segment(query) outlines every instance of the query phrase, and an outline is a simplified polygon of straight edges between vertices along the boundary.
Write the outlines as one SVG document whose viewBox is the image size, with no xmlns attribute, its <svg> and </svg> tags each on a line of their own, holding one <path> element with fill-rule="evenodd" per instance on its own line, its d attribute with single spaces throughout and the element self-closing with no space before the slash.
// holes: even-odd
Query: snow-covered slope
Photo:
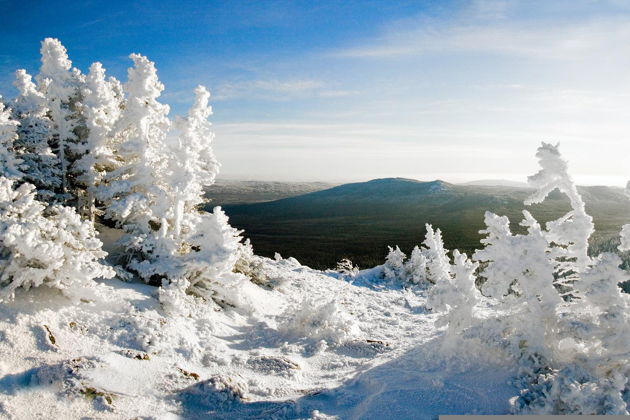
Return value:
<svg viewBox="0 0 630 420">
<path fill-rule="evenodd" d="M 351 283 L 332 273 L 316 272 L 292 259 L 275 261 L 263 258 L 264 270 L 276 286 L 271 290 L 249 283 L 242 292 L 248 310 L 221 309 L 206 302 L 188 300 L 174 312 L 160 304 L 157 288 L 137 283 L 125 283 L 116 279 L 98 283 L 96 301 L 71 302 L 55 289 L 18 290 L 15 301 L 0 305 L 0 416 L 10 418 L 231 418 L 301 418 L 335 416 L 342 418 L 429 418 L 448 413 L 505 413 L 509 411 L 508 399 L 518 391 L 508 384 L 514 373 L 499 355 L 469 347 L 444 352 L 441 331 L 434 327 L 435 315 L 425 312 L 425 292 L 405 290 L 393 285 L 374 286 L 365 281 Z"/>
</svg>

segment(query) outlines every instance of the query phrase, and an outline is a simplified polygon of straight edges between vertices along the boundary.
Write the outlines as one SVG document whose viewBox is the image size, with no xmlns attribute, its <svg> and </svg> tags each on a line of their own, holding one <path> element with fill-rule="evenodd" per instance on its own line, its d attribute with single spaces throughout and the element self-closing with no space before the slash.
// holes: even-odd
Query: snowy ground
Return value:
<svg viewBox="0 0 630 420">
<path fill-rule="evenodd" d="M 337 279 L 335 274 L 312 270 L 291 259 L 276 261 L 264 259 L 265 270 L 278 286 L 270 290 L 248 283 L 242 294 L 247 310 L 221 310 L 208 303 L 189 303 L 177 313 L 166 313 L 158 300 L 158 288 L 113 279 L 99 284 L 97 300 L 73 303 L 55 290 L 44 288 L 27 291 L 19 290 L 14 302 L 0 305 L 0 418 L 328 418 L 435 418 L 439 414 L 476 413 L 491 414 L 508 413 L 508 399 L 519 392 L 509 383 L 514 374 L 512 364 L 486 349 L 460 346 L 445 350 L 442 345 L 443 332 L 434 327 L 435 315 L 425 313 L 423 292 Z"/>
</svg>

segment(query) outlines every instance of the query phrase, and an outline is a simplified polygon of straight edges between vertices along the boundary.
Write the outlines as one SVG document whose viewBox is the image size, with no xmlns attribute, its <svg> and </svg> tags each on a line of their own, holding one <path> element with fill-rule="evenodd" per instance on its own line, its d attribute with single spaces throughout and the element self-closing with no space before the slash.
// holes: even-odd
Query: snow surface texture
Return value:
<svg viewBox="0 0 630 420">
<path fill-rule="evenodd" d="M 440 413 L 509 413 L 509 398 L 519 391 L 509 382 L 515 374 L 514 365 L 504 360 L 500 350 L 492 351 L 470 344 L 465 351 L 444 356 L 440 350 L 444 334 L 433 326 L 436 316 L 426 312 L 424 294 L 393 287 L 371 287 L 373 269 L 361 273 L 363 281 L 350 285 L 334 273 L 324 273 L 301 266 L 292 260 L 258 259 L 270 277 L 283 280 L 271 291 L 249 283 L 240 292 L 251 304 L 246 311 L 224 311 L 183 293 L 115 280 L 98 283 L 96 300 L 74 305 L 61 294 L 47 288 L 26 291 L 18 290 L 14 301 L 0 306 L 0 416 L 15 418 L 79 418 L 84 416 L 100 418 L 310 418 L 382 418 L 387 415 L 399 418 L 433 418 Z"/>
</svg>

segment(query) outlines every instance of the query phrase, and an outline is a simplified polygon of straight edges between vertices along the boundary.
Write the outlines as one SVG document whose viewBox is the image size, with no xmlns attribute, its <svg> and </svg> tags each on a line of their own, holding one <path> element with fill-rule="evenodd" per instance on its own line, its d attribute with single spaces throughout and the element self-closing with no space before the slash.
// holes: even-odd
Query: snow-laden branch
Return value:
<svg viewBox="0 0 630 420">
<path fill-rule="evenodd" d="M 546 235 L 550 243 L 554 243 L 566 247 L 565 251 L 558 250 L 558 258 L 575 259 L 575 266 L 578 271 L 584 271 L 591 262 L 588 253 L 588 241 L 594 230 L 594 225 L 591 216 L 586 213 L 585 204 L 572 178 L 568 173 L 568 165 L 559 152 L 558 146 L 543 142 L 536 154 L 541 168 L 537 174 L 528 177 L 528 183 L 537 190 L 525 201 L 526 205 L 541 203 L 553 190 L 557 189 L 569 198 L 572 211 L 560 219 L 548 223 Z"/>
</svg>

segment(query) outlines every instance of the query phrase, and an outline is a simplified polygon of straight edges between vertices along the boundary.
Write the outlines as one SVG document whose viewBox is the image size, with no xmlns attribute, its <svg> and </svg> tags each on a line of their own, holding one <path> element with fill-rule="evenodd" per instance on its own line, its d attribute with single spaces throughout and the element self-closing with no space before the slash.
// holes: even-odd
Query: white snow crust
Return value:
<svg viewBox="0 0 630 420">
<path fill-rule="evenodd" d="M 97 283 L 94 300 L 75 304 L 55 289 L 16 290 L 15 300 L 0 306 L 0 416 L 11 418 L 324 418 L 434 418 L 440 414 L 509 412 L 509 398 L 518 392 L 511 382 L 515 367 L 500 353 L 467 344 L 466 350 L 443 352 L 444 332 L 433 325 L 437 315 L 427 313 L 425 292 L 379 284 L 372 269 L 358 273 L 362 280 L 350 284 L 334 272 L 324 273 L 299 265 L 292 259 L 276 261 L 260 258 L 264 271 L 281 285 L 271 291 L 248 282 L 241 292 L 250 305 L 246 310 L 224 310 L 182 293 L 177 314 L 168 313 L 157 295 L 166 291 L 138 283 L 128 283 L 115 279 Z"/>
</svg>

